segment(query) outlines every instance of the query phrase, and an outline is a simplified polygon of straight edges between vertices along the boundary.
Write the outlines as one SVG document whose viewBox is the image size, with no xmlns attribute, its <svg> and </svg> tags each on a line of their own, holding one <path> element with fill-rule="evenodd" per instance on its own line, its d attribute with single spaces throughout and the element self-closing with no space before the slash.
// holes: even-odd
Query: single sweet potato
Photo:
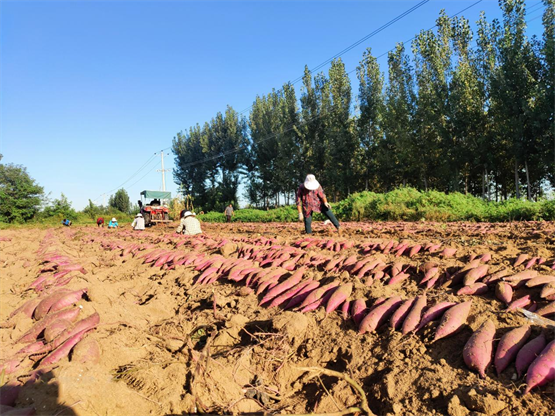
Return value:
<svg viewBox="0 0 555 416">
<path fill-rule="evenodd" d="M 508 305 L 511 301 L 513 296 L 513 290 L 511 286 L 507 283 L 505 282 L 498 282 L 495 289 L 495 294 L 498 299 Z"/>
<path fill-rule="evenodd" d="M 353 283 L 348 283 L 342 285 L 337 288 L 331 296 L 327 303 L 326 308 L 326 314 L 328 314 L 336 309 L 351 295 L 353 288 Z"/>
<path fill-rule="evenodd" d="M 524 392 L 525 395 L 532 389 L 546 384 L 555 380 L 555 341 L 551 341 L 544 349 L 541 353 L 532 363 L 528 369 L 526 380 L 527 386 Z"/>
<path fill-rule="evenodd" d="M 496 350 L 494 362 L 498 376 L 505 369 L 516 356 L 518 352 L 526 342 L 531 333 L 531 327 L 527 325 L 512 330 L 503 335 L 498 345 Z"/>
<path fill-rule="evenodd" d="M 465 323 L 471 308 L 472 301 L 468 301 L 456 305 L 448 309 L 444 314 L 436 331 L 433 342 L 453 334 L 460 330 Z"/>
<path fill-rule="evenodd" d="M 459 295 L 481 295 L 487 292 L 488 288 L 487 284 L 481 282 L 477 282 L 472 284 L 463 286 L 462 288 L 458 290 L 456 294 Z"/>
<path fill-rule="evenodd" d="M 358 299 L 353 302 L 350 303 L 352 303 L 351 308 L 351 315 L 356 326 L 358 327 L 363 319 L 367 309 L 367 307 L 366 303 L 364 299 Z"/>
<path fill-rule="evenodd" d="M 427 301 L 426 293 L 417 297 L 402 325 L 402 334 L 404 335 L 415 330 L 420 322 L 422 313 L 422 310 L 426 307 Z"/>
<path fill-rule="evenodd" d="M 463 348 L 463 358 L 466 365 L 472 370 L 476 370 L 482 378 L 486 377 L 485 371 L 491 362 L 493 346 L 493 341 L 495 334 L 495 324 L 490 320 L 486 320 L 472 335 Z"/>
<path fill-rule="evenodd" d="M 518 377 L 521 377 L 526 371 L 530 365 L 543 350 L 545 348 L 547 341 L 544 333 L 542 332 L 541 334 L 530 341 L 523 346 L 518 352 L 515 361 L 515 366 L 517 371 Z"/>
<path fill-rule="evenodd" d="M 371 332 L 377 329 L 389 316 L 395 312 L 402 302 L 402 300 L 399 296 L 395 296 L 390 298 L 383 303 L 371 310 L 364 318 L 360 324 L 359 329 L 359 333 L 362 334 L 366 332 Z"/>
</svg>

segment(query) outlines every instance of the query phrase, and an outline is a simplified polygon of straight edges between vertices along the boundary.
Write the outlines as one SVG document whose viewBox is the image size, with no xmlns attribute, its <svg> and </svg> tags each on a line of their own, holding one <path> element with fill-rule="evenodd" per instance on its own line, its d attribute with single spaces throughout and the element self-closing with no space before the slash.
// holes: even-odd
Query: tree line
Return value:
<svg viewBox="0 0 555 416">
<path fill-rule="evenodd" d="M 422 190 L 433 189 L 446 192 L 461 192 L 496 200 L 525 195 L 528 199 L 540 198 L 547 187 L 555 187 L 554 81 L 555 77 L 554 0 L 544 0 L 542 38 L 526 37 L 526 10 L 524 0 L 499 0 L 503 20 L 488 21 L 482 12 L 475 33 L 465 17 L 449 17 L 441 10 L 434 30 L 423 30 L 412 40 L 410 51 L 401 43 L 388 53 L 386 78 L 370 48 L 364 52 L 356 71 L 359 87 L 355 96 L 342 59 L 333 60 L 327 73 L 314 74 L 305 67 L 299 99 L 291 83 L 256 98 L 247 117 L 230 107 L 203 125 L 198 124 L 178 133 L 172 142 L 176 165 L 174 177 L 184 193 L 193 196 L 196 204 L 206 210 L 221 209 L 230 202 L 236 203 L 239 182 L 245 180 L 246 196 L 252 205 L 262 207 L 291 203 L 297 187 L 307 173 L 314 173 L 323 184 L 330 200 L 339 200 L 354 192 L 365 190 L 385 192 L 400 186 L 409 186 Z"/>
</svg>

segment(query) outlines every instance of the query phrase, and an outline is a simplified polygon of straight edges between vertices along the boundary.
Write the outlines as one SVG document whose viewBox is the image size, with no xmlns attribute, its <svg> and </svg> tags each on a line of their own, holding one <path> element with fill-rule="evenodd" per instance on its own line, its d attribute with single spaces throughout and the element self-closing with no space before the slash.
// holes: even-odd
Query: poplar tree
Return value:
<svg viewBox="0 0 555 416">
<path fill-rule="evenodd" d="M 382 127 L 382 119 L 384 111 L 384 104 L 383 89 L 384 79 L 376 59 L 371 53 L 371 49 L 369 47 L 364 53 L 361 61 L 357 69 L 357 76 L 359 83 L 359 96 L 360 114 L 357 120 L 357 133 L 364 153 L 362 170 L 364 174 L 364 188 L 368 191 L 371 178 L 375 189 L 378 183 L 377 177 L 376 156 L 378 145 L 383 138 Z"/>
</svg>

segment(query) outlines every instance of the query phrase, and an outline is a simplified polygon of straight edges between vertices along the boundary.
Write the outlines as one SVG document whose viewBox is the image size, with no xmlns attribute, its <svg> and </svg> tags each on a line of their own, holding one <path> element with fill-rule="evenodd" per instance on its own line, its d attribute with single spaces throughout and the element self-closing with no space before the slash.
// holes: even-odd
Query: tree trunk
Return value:
<svg viewBox="0 0 555 416">
<path fill-rule="evenodd" d="M 526 177 L 527 185 L 527 196 L 528 200 L 531 200 L 531 188 L 530 183 L 528 166 L 527 164 L 527 160 L 525 160 Z"/>
<path fill-rule="evenodd" d="M 518 174 L 518 162 L 516 158 L 515 159 L 515 171 L 514 169 L 515 177 L 515 186 L 516 198 L 519 199 L 520 199 L 519 181 Z"/>
<path fill-rule="evenodd" d="M 485 191 L 486 187 L 486 169 L 484 164 L 484 167 L 482 175 L 482 198 L 485 199 L 486 199 Z"/>
<path fill-rule="evenodd" d="M 424 179 L 423 177 L 425 191 L 427 192 L 428 188 L 427 179 L 424 175 Z"/>
<path fill-rule="evenodd" d="M 468 173 L 466 173 L 465 176 L 465 195 L 469 194 L 468 193 Z"/>
</svg>

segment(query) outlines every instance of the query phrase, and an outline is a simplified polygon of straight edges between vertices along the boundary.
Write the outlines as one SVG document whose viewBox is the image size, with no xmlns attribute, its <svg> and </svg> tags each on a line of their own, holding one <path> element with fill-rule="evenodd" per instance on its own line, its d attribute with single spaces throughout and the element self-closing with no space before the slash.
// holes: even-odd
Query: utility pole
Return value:
<svg viewBox="0 0 555 416">
<path fill-rule="evenodd" d="M 162 151 L 160 151 L 161 159 L 161 165 L 162 169 L 157 170 L 158 172 L 162 172 L 162 185 L 163 191 L 166 191 L 165 184 L 165 171 L 169 171 L 169 170 L 164 169 L 164 152 Z M 165 154 L 168 155 L 169 155 L 169 153 Z M 157 155 L 157 153 L 154 154 Z"/>
</svg>

